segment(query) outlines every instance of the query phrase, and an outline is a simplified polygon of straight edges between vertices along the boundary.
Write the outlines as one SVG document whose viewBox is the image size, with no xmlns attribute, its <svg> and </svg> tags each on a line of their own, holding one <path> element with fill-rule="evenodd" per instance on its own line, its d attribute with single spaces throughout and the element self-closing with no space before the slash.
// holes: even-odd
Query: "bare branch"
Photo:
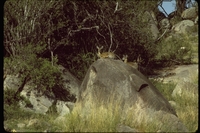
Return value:
<svg viewBox="0 0 200 133">
<path fill-rule="evenodd" d="M 165 15 L 166 13 L 168 17 L 168 14 L 163 7 L 162 4 L 163 1 L 161 1 L 158 5 L 160 6 L 165 13 Z"/>
<path fill-rule="evenodd" d="M 93 26 L 91 27 L 83 27 L 79 29 L 75 30 L 70 30 L 68 34 L 71 34 L 69 33 L 74 32 L 75 33 L 76 32 L 80 32 L 82 30 L 87 30 L 98 29 L 100 27 L 98 26 Z"/>
<path fill-rule="evenodd" d="M 165 34 L 167 30 L 168 30 L 170 29 L 166 28 L 162 35 L 155 41 L 157 41 L 161 39 Z"/>
<path fill-rule="evenodd" d="M 96 27 L 96 29 L 97 33 L 105 39 L 106 39 L 103 35 L 99 33 L 98 29 L 99 29 L 99 25 L 97 29 Z"/>
<path fill-rule="evenodd" d="M 108 24 L 108 26 L 110 37 L 110 46 L 108 51 L 109 53 L 113 43 L 112 37 L 113 39 L 113 35 L 110 28 L 110 24 Z"/>
<path fill-rule="evenodd" d="M 118 2 L 116 2 L 116 5 L 114 13 L 118 10 Z"/>
<path fill-rule="evenodd" d="M 118 11 L 122 10 L 122 8 L 118 9 L 119 4 L 120 3 L 116 2 L 116 6 L 114 12 L 115 13 Z"/>
</svg>

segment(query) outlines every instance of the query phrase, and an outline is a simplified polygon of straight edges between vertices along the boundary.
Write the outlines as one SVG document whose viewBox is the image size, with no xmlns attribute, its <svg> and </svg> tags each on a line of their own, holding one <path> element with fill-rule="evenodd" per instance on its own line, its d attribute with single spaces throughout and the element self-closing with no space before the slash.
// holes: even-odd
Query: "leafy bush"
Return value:
<svg viewBox="0 0 200 133">
<path fill-rule="evenodd" d="M 184 82 L 185 85 L 183 86 L 188 87 L 190 89 L 186 88 L 182 90 L 186 90 L 181 93 L 181 95 L 176 95 L 176 97 L 172 97 L 172 93 L 175 88 L 176 84 L 170 83 L 165 84 L 160 82 L 154 81 L 151 82 L 156 86 L 156 87 L 163 95 L 168 101 L 175 101 L 176 105 L 174 107 L 178 116 L 178 117 L 189 130 L 189 131 L 194 132 L 197 130 L 198 126 L 198 93 L 188 93 L 187 89 L 188 90 L 193 90 L 196 92 L 198 92 L 198 74 L 196 73 L 192 73 L 188 76 L 191 78 L 191 83 L 187 82 Z M 189 84 L 193 84 L 192 86 Z"/>
<path fill-rule="evenodd" d="M 20 80 L 21 78 L 22 84 L 24 81 L 24 85 L 31 82 L 32 83 L 37 86 L 34 88 L 37 89 L 39 91 L 44 92 L 47 90 L 51 92 L 51 90 L 53 86 L 62 84 L 61 72 L 59 70 L 56 64 L 58 62 L 54 62 L 54 64 L 52 67 L 52 61 L 51 63 L 48 59 L 40 58 L 37 57 L 37 53 L 40 53 L 40 50 L 43 48 L 39 45 L 36 46 L 29 44 L 27 46 L 19 49 L 19 52 L 20 54 L 13 57 L 6 57 L 4 60 L 4 67 L 5 71 L 9 71 L 8 74 L 19 74 Z M 19 93 L 20 92 L 23 90 L 23 85 L 20 91 L 19 89 Z"/>
<path fill-rule="evenodd" d="M 96 60 L 96 56 L 95 53 L 90 52 L 86 53 L 82 52 L 80 53 L 75 56 L 72 55 L 72 56 L 67 57 L 67 64 L 71 72 L 75 75 L 76 75 L 77 78 L 82 80 L 83 79 L 85 74 L 92 63 Z"/>
<path fill-rule="evenodd" d="M 8 89 L 4 90 L 4 104 L 6 105 L 10 105 L 8 106 L 13 105 L 14 105 L 18 106 L 18 102 L 19 100 L 23 100 L 24 99 L 20 96 L 19 95 L 15 96 L 16 91 L 12 89 Z"/>
<path fill-rule="evenodd" d="M 4 90 L 4 120 L 10 119 L 17 116 L 12 116 L 18 114 L 20 111 L 19 101 L 21 101 L 25 102 L 26 106 L 32 107 L 32 105 L 29 100 L 24 97 L 25 96 L 15 95 L 16 91 L 12 89 L 8 89 Z"/>
<path fill-rule="evenodd" d="M 187 64 L 191 63 L 192 53 L 193 52 L 191 46 L 191 45 L 187 39 L 186 40 L 186 36 L 181 35 L 177 35 L 175 36 L 171 36 L 169 37 L 165 40 L 163 40 L 159 43 L 158 44 L 157 48 L 159 49 L 157 54 L 155 58 L 155 64 L 158 63 L 156 64 L 163 67 L 168 66 L 169 66 L 173 64 Z"/>
<path fill-rule="evenodd" d="M 169 83 L 165 84 L 161 82 L 153 80 L 150 81 L 155 85 L 155 86 L 161 93 L 168 101 L 172 100 L 172 99 L 171 95 L 176 85 L 175 83 Z"/>
</svg>

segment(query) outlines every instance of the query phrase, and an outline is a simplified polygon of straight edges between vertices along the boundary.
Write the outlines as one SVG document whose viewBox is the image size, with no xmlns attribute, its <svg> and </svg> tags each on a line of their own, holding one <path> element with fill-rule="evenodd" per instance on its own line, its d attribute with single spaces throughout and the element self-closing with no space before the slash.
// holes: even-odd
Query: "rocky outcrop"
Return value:
<svg viewBox="0 0 200 133">
<path fill-rule="evenodd" d="M 159 23 L 159 25 L 160 29 L 165 30 L 166 29 L 170 29 L 171 26 L 170 22 L 168 18 L 166 18 L 162 19 Z"/>
<path fill-rule="evenodd" d="M 33 85 L 35 84 L 29 83 L 25 84 L 24 88 L 20 95 L 24 96 L 25 97 L 29 100 L 31 105 L 27 106 L 25 102 L 21 101 L 19 103 L 22 109 L 23 108 L 25 110 L 32 111 L 36 113 L 46 114 L 50 107 L 55 103 L 56 111 L 57 109 L 58 114 L 62 116 L 68 113 L 72 110 L 73 106 L 73 102 L 75 102 L 78 94 L 79 94 L 80 81 L 68 71 L 68 70 L 61 66 L 59 66 L 59 68 L 62 72 L 63 82 L 64 80 L 63 87 L 61 88 L 57 87 L 54 89 L 53 90 L 52 94 L 50 95 L 47 93 L 41 93 L 37 91 L 38 90 L 34 88 L 38 86 Z M 19 78 L 16 76 L 11 75 L 7 75 L 6 79 L 4 81 L 4 90 L 9 89 L 13 89 L 15 92 L 18 89 L 21 83 Z M 61 97 L 63 97 L 67 100 L 61 100 L 64 98 Z"/>
<path fill-rule="evenodd" d="M 163 83 L 168 83 L 172 82 L 177 84 L 177 83 L 185 81 L 186 82 L 192 82 L 192 75 L 195 75 L 195 72 L 197 75 L 198 71 L 198 65 L 196 64 L 192 64 L 194 65 L 185 65 L 179 66 L 172 70 L 168 71 L 170 73 L 175 73 L 174 75 L 167 77 L 164 78 Z"/>
<path fill-rule="evenodd" d="M 152 11 L 146 11 L 144 14 L 144 18 L 148 20 L 146 20 L 148 23 L 148 25 L 150 28 L 149 27 L 151 34 L 152 32 L 153 40 L 156 40 L 158 38 L 159 32 L 157 25 L 158 23 L 154 14 Z"/>
<path fill-rule="evenodd" d="M 172 27 L 172 30 L 177 33 L 184 33 L 184 34 L 188 32 L 190 27 L 194 26 L 194 22 L 190 20 L 184 20 L 176 24 Z"/>
<path fill-rule="evenodd" d="M 65 89 L 70 92 L 70 94 L 75 96 L 76 99 L 79 93 L 79 89 L 81 84 L 81 81 L 80 81 L 65 68 L 64 67 L 60 65 L 59 68 L 61 70 L 63 79 L 64 81 L 64 85 L 63 83 L 64 89 Z"/>
<path fill-rule="evenodd" d="M 4 90 L 9 89 L 17 90 L 19 87 L 21 83 L 20 79 L 15 75 L 7 75 L 5 79 L 3 84 L 4 88 Z"/>
<path fill-rule="evenodd" d="M 137 70 L 128 65 L 123 62 L 118 60 L 106 59 L 99 59 L 91 65 L 81 85 L 80 90 L 80 94 L 76 103 L 75 102 L 75 107 L 73 111 L 76 111 L 76 108 L 80 108 L 78 109 L 81 110 L 81 116 L 85 117 L 89 114 L 93 107 L 105 106 L 103 108 L 108 108 L 112 105 L 118 105 L 122 109 L 121 116 L 124 120 L 127 116 L 130 112 L 132 116 L 131 118 L 138 123 L 142 124 L 144 122 L 151 123 L 155 121 L 159 121 L 157 122 L 161 124 L 154 130 L 157 131 L 160 129 L 163 131 L 188 131 L 185 126 L 181 123 L 177 117 L 176 113 L 169 103 L 162 95 L 153 85 L 148 79 Z M 167 124 L 167 129 L 165 128 Z M 111 104 L 109 103 L 114 102 Z"/>
<path fill-rule="evenodd" d="M 195 19 L 197 16 L 197 11 L 196 7 L 193 7 L 189 8 L 183 11 L 181 15 L 182 18 L 185 19 Z"/>
<path fill-rule="evenodd" d="M 29 105 L 27 108 L 26 102 L 25 104 L 22 100 L 20 103 L 21 108 L 22 108 L 26 110 L 36 112 L 34 113 L 46 114 L 47 110 L 48 112 L 49 107 L 51 107 L 54 101 L 54 99 L 49 98 L 46 96 L 42 94 L 40 94 L 37 90 L 36 92 L 32 86 L 27 86 L 27 84 L 24 88 L 24 89 L 21 93 L 21 95 L 27 98 L 30 102 L 32 106 L 30 107 Z"/>
<path fill-rule="evenodd" d="M 186 93 L 187 94 L 186 97 L 187 95 L 192 96 L 198 93 L 198 84 L 194 84 L 190 82 L 186 81 L 183 80 L 183 81 L 178 82 L 178 83 L 172 93 L 173 98 L 174 97 L 179 96 L 183 96 L 184 94 L 184 97 Z"/>
</svg>

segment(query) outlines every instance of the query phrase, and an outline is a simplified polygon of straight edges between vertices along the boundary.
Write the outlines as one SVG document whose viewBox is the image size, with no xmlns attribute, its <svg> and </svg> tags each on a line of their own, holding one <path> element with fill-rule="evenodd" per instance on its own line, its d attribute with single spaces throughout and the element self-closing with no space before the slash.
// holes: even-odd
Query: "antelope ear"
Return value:
<svg viewBox="0 0 200 133">
<path fill-rule="evenodd" d="M 103 47 L 102 45 L 100 49 L 104 48 Z"/>
<path fill-rule="evenodd" d="M 136 62 L 139 63 L 141 59 L 140 54 L 137 58 Z"/>
</svg>

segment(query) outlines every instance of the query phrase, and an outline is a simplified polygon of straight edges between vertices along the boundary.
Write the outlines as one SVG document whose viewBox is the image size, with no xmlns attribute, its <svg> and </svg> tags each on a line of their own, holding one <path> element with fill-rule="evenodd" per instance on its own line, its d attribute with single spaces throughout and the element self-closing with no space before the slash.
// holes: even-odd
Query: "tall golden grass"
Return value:
<svg viewBox="0 0 200 133">
<path fill-rule="evenodd" d="M 13 118 L 6 122 L 10 129 L 16 129 L 16 131 L 20 131 L 16 125 L 21 122 L 22 123 L 28 123 L 29 120 L 35 118 L 39 120 L 37 125 L 34 125 L 27 128 L 23 129 L 23 131 L 44 131 L 46 128 L 42 121 L 46 121 L 51 125 L 48 130 L 54 132 L 117 132 L 116 127 L 120 124 L 126 125 L 137 130 L 141 132 L 155 132 L 159 131 L 162 123 L 157 119 L 152 118 L 149 116 L 148 118 L 153 120 L 147 121 L 146 118 L 148 116 L 143 116 L 138 113 L 133 111 L 139 111 L 134 108 L 130 108 L 124 112 L 121 106 L 123 104 L 120 96 L 112 95 L 105 101 L 95 100 L 87 105 L 88 111 L 87 109 L 84 113 L 83 109 L 85 105 L 78 102 L 75 106 L 72 112 L 63 117 L 61 120 L 55 121 L 57 115 L 51 114 L 43 116 L 39 115 L 37 117 L 28 115 L 27 114 L 27 118 L 24 111 L 23 113 L 23 117 L 18 117 L 21 116 L 19 111 Z M 154 83 L 157 88 L 167 99 L 167 100 L 171 100 L 175 101 L 176 105 L 174 107 L 179 118 L 182 123 L 188 128 L 190 132 L 195 132 L 198 127 L 198 93 L 191 94 L 187 92 L 183 92 L 181 96 L 173 97 L 171 95 L 173 88 L 176 86 L 172 84 L 165 84 L 154 82 Z M 192 83 L 198 85 L 198 73 L 194 73 L 189 76 L 192 80 L 191 84 Z M 170 130 L 170 123 L 168 126 L 166 123 L 166 127 L 162 128 L 166 131 Z M 139 123 L 137 119 L 135 119 L 139 117 L 141 122 L 143 123 Z M 198 87 L 194 88 L 189 89 L 198 89 Z M 187 82 L 184 83 L 187 84 Z"/>
</svg>

